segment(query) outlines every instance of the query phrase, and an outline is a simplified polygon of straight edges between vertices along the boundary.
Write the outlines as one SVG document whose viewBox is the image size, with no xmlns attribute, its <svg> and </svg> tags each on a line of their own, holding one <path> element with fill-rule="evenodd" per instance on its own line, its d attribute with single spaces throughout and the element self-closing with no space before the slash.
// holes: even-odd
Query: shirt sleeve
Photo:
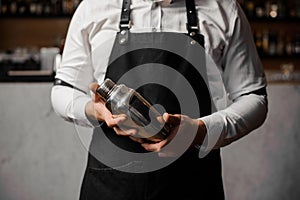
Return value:
<svg viewBox="0 0 300 200">
<path fill-rule="evenodd" d="M 85 114 L 85 107 L 88 101 L 91 99 L 89 89 L 89 85 L 93 80 L 93 68 L 90 59 L 90 46 L 88 40 L 88 32 L 89 26 L 85 27 L 85 18 L 84 13 L 88 13 L 86 9 L 85 1 L 82 1 L 74 14 L 70 23 L 66 38 L 65 44 L 62 56 L 62 61 L 57 69 L 55 78 L 60 79 L 76 88 L 80 89 L 79 90 L 64 86 L 57 85 L 53 86 L 51 93 L 51 100 L 54 111 L 60 116 L 66 120 L 84 126 L 92 126 Z"/>
<path fill-rule="evenodd" d="M 200 148 L 200 152 L 199 153 L 200 157 L 204 157 L 210 150 L 215 149 L 226 146 L 239 139 L 243 137 L 262 125 L 266 118 L 268 110 L 267 96 L 265 95 L 247 94 L 249 95 L 244 95 L 236 99 L 236 101 L 227 108 L 223 110 L 216 112 L 211 115 L 201 118 L 201 119 L 205 124 L 207 128 L 207 134 L 203 143 Z"/>
<path fill-rule="evenodd" d="M 200 148 L 199 156 L 203 157 L 212 149 L 218 148 L 226 146 L 235 141 L 248 134 L 255 129 L 262 125 L 266 118 L 268 109 L 267 95 L 262 95 L 254 94 L 253 92 L 266 87 L 266 81 L 264 71 L 256 49 L 249 23 L 242 10 L 238 4 L 236 4 L 236 8 L 231 18 L 231 33 L 227 44 L 224 50 L 222 63 L 224 84 L 229 98 L 232 103 L 226 109 L 218 111 L 208 116 L 201 118 L 207 127 L 207 134 L 203 143 Z"/>
<path fill-rule="evenodd" d="M 224 49 L 222 61 L 223 75 L 224 83 L 230 99 L 235 99 L 240 96 L 247 93 L 254 91 L 266 86 L 266 80 L 262 64 L 257 51 L 254 41 L 252 31 L 250 25 L 239 4 L 234 4 L 235 8 L 231 18 L 230 25 L 231 23 L 229 38 L 226 46 Z"/>
</svg>

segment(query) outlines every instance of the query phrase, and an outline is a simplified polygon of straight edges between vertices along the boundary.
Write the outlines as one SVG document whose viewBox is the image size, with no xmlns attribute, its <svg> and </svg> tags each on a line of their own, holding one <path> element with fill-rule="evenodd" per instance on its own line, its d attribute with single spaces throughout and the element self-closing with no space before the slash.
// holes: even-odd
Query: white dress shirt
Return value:
<svg viewBox="0 0 300 200">
<path fill-rule="evenodd" d="M 266 81 L 260 60 L 257 53 L 249 24 L 236 0 L 196 0 L 196 7 L 199 19 L 200 32 L 205 38 L 205 50 L 211 57 L 220 71 L 227 93 L 231 103 L 224 109 L 202 118 L 208 130 L 204 145 L 201 146 L 204 153 L 213 148 L 217 148 L 227 145 L 249 133 L 260 126 L 265 120 L 267 112 L 267 96 L 253 94 L 243 95 L 267 86 Z M 111 0 L 107 1 L 97 0 L 83 0 L 76 11 L 71 21 L 67 35 L 61 63 L 56 72 L 56 77 L 86 92 L 86 94 L 65 86 L 53 86 L 51 97 L 53 107 L 57 114 L 67 120 L 83 126 L 92 126 L 85 114 L 85 105 L 91 100 L 89 88 L 89 84 L 95 81 L 99 83 L 103 81 L 110 54 L 116 34 L 119 30 L 119 23 L 122 4 L 122 0 Z M 131 10 L 132 32 L 168 31 L 186 33 L 186 9 L 184 0 L 175 0 L 173 4 L 169 4 L 170 0 L 136 0 L 132 0 Z"/>
</svg>

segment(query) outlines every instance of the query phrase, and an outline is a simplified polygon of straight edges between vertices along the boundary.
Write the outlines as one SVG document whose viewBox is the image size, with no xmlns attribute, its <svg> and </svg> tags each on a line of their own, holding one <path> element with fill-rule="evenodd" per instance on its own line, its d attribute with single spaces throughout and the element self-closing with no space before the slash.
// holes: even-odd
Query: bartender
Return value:
<svg viewBox="0 0 300 200">
<path fill-rule="evenodd" d="M 52 89 L 51 100 L 55 112 L 64 119 L 77 125 L 94 128 L 93 137 L 89 147 L 87 164 L 80 192 L 80 200 L 101 199 L 105 200 L 180 199 L 190 200 L 199 199 L 225 199 L 223 185 L 220 149 L 245 136 L 264 123 L 267 113 L 267 100 L 265 75 L 254 44 L 249 24 L 237 0 L 152 0 L 115 0 L 109 1 L 83 0 L 74 14 L 69 27 L 61 63 L 57 70 L 55 83 Z M 162 119 L 170 127 L 168 138 L 153 143 L 137 136 L 137 129 L 133 126 L 124 128 L 123 124 L 128 120 L 128 116 L 111 113 L 102 98 L 96 93 L 97 88 L 106 78 L 133 88 L 154 105 L 159 105 L 162 109 Z"/>
</svg>

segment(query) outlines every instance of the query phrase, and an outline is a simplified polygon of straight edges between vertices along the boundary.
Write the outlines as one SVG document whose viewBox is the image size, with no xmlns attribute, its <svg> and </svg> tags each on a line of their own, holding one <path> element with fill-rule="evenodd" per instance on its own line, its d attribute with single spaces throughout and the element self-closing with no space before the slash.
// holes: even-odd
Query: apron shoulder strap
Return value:
<svg viewBox="0 0 300 200">
<path fill-rule="evenodd" d="M 196 11 L 195 0 L 186 0 L 186 4 L 187 20 L 187 29 L 188 33 L 190 36 L 194 36 L 194 35 L 199 33 L 199 26 L 197 13 Z"/>
<path fill-rule="evenodd" d="M 199 33 L 199 26 L 197 13 L 196 11 L 195 0 L 186 0 L 186 4 L 187 20 L 187 28 L 188 34 L 192 36 Z M 131 0 L 123 0 L 120 23 L 120 31 L 125 30 L 129 30 L 131 21 L 130 18 L 130 8 Z"/>
<path fill-rule="evenodd" d="M 121 14 L 120 25 L 119 25 L 120 27 L 120 31 L 124 30 L 128 30 L 130 27 L 130 8 L 131 0 L 123 0 L 122 10 Z"/>
</svg>

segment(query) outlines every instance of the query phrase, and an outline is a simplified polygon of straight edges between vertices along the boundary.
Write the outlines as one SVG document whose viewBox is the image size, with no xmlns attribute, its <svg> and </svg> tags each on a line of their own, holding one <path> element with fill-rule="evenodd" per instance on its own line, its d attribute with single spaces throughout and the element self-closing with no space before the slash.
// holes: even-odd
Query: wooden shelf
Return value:
<svg viewBox="0 0 300 200">
<path fill-rule="evenodd" d="M 261 60 L 264 67 L 264 69 L 269 70 L 281 70 L 282 66 L 285 65 L 293 65 L 294 69 L 296 70 L 300 70 L 300 58 L 296 59 L 284 58 L 262 58 Z"/>
<path fill-rule="evenodd" d="M 60 45 L 61 40 L 65 38 L 70 19 L 65 17 L 59 17 L 41 18 L 29 17 L 21 18 L 13 17 L 11 18 L 0 18 L 0 25 L 1 29 L 0 34 L 0 49 L 4 50 L 11 49 L 18 47 L 30 47 L 34 46 L 38 47 L 51 46 L 56 46 Z"/>
</svg>

